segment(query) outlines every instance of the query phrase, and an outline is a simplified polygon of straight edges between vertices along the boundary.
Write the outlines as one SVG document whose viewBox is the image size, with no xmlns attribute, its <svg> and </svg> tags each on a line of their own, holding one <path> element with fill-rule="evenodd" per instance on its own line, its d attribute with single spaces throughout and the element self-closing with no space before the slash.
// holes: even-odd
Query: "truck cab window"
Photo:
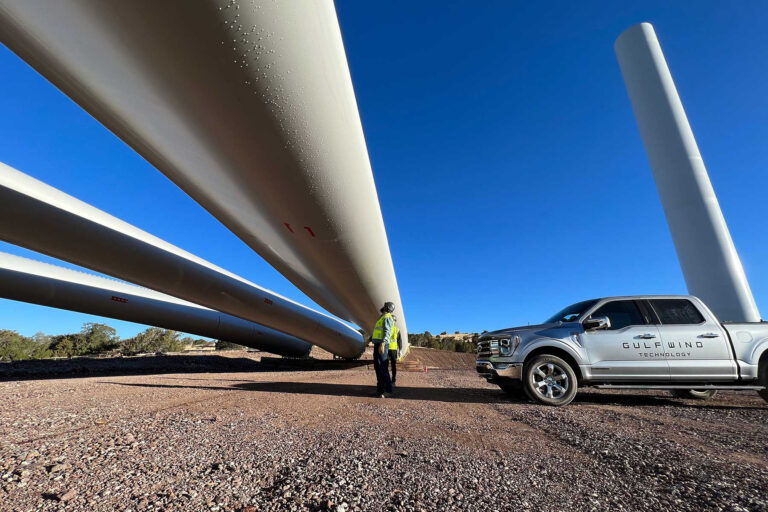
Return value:
<svg viewBox="0 0 768 512">
<path fill-rule="evenodd" d="M 576 320 L 596 303 L 598 300 L 587 300 L 569 306 L 560 311 L 545 321 L 544 323 L 571 322 Z"/>
<path fill-rule="evenodd" d="M 593 318 L 605 316 L 610 319 L 611 326 L 609 330 L 617 330 L 632 325 L 645 325 L 644 319 L 636 304 L 633 300 L 621 300 L 606 303 L 590 315 Z"/>
<path fill-rule="evenodd" d="M 662 324 L 699 324 L 705 321 L 705 319 L 694 305 L 688 299 L 651 299 L 650 302 L 657 314 Z"/>
</svg>

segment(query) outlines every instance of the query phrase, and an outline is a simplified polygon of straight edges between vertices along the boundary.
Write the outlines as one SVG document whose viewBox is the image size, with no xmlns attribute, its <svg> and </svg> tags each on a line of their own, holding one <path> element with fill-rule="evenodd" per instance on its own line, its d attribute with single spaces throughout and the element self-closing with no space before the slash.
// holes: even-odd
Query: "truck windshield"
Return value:
<svg viewBox="0 0 768 512">
<path fill-rule="evenodd" d="M 598 300 L 594 299 L 580 302 L 569 306 L 563 309 L 545 321 L 545 323 L 566 322 L 574 321 L 595 304 Z"/>
</svg>

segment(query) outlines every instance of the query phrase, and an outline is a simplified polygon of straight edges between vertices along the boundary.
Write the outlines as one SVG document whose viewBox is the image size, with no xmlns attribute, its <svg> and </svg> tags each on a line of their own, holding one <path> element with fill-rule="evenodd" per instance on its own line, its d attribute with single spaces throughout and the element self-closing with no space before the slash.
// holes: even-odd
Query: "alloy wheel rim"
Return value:
<svg viewBox="0 0 768 512">
<path fill-rule="evenodd" d="M 570 386 L 567 371 L 556 363 L 548 362 L 535 367 L 532 373 L 533 387 L 537 393 L 543 397 L 551 399 L 559 399 L 565 396 Z"/>
</svg>

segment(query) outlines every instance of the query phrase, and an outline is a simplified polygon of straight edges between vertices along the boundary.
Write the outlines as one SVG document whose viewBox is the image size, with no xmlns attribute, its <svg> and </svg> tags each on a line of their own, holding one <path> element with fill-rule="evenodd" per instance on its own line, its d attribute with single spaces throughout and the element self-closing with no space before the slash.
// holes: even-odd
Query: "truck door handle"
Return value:
<svg viewBox="0 0 768 512">
<path fill-rule="evenodd" d="M 656 338 L 656 336 L 652 334 L 647 333 L 638 336 L 639 339 L 651 339 Z"/>
<path fill-rule="evenodd" d="M 700 334 L 699 338 L 715 338 L 719 337 L 719 334 L 713 333 L 706 333 L 701 335 Z"/>
</svg>

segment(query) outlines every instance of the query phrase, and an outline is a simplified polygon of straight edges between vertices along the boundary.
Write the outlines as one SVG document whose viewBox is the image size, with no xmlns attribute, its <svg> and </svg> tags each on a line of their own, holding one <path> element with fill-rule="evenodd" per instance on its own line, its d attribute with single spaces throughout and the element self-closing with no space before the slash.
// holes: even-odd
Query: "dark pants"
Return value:
<svg viewBox="0 0 768 512">
<path fill-rule="evenodd" d="M 391 349 L 388 352 L 388 358 L 390 366 L 391 378 L 393 385 L 396 381 L 397 366 L 397 361 L 398 351 Z"/>
<path fill-rule="evenodd" d="M 388 368 L 388 355 L 386 350 L 381 343 L 373 343 L 374 350 L 373 359 L 377 380 L 377 393 L 392 393 L 392 384 Z"/>
</svg>

